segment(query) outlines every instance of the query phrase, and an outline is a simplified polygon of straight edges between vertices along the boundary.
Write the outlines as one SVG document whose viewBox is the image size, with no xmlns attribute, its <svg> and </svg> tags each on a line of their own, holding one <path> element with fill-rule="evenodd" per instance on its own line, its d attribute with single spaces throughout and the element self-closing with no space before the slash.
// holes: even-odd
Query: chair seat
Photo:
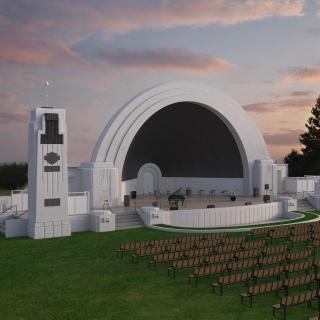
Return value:
<svg viewBox="0 0 320 320">
<path fill-rule="evenodd" d="M 218 283 L 214 283 L 213 282 L 212 287 L 220 287 L 220 284 Z"/>
<path fill-rule="evenodd" d="M 247 293 L 243 293 L 241 294 L 240 295 L 240 296 L 245 297 L 249 297 L 252 295 Z"/>
<path fill-rule="evenodd" d="M 281 308 L 281 304 L 276 304 L 272 306 L 272 307 L 276 309 L 280 309 Z"/>
</svg>

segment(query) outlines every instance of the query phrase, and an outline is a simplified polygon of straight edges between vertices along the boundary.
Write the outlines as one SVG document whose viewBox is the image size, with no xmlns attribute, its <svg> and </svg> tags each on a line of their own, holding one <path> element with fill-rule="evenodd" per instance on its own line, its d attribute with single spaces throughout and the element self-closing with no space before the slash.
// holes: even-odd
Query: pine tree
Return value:
<svg viewBox="0 0 320 320">
<path fill-rule="evenodd" d="M 308 119 L 306 125 L 307 131 L 300 136 L 300 142 L 304 147 L 301 149 L 304 161 L 305 169 L 305 174 L 309 174 L 318 175 L 320 174 L 320 95 L 316 101 L 315 105 L 311 111 L 312 116 Z"/>
</svg>

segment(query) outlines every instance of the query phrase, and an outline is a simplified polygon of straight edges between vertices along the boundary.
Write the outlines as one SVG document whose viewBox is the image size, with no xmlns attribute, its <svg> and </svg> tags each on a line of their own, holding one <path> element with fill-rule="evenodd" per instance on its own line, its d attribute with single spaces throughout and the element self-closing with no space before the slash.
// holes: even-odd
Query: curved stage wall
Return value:
<svg viewBox="0 0 320 320">
<path fill-rule="evenodd" d="M 133 139 L 126 157 L 122 177 L 122 181 L 130 180 L 136 178 L 139 170 L 144 163 L 155 163 L 160 169 L 163 177 L 194 177 L 217 178 L 243 178 L 243 173 L 242 160 L 236 143 L 231 133 L 221 119 L 211 111 L 202 106 L 192 103 L 182 102 L 167 106 L 154 114 L 145 122 Z"/>
</svg>

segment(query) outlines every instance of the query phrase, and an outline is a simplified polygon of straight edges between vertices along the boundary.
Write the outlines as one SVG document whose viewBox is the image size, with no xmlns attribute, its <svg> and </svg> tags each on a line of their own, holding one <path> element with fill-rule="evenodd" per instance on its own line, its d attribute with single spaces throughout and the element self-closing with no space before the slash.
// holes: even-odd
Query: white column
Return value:
<svg viewBox="0 0 320 320">
<path fill-rule="evenodd" d="M 68 182 L 67 159 L 67 137 L 65 117 L 65 111 L 60 109 L 42 108 L 36 108 L 31 113 L 29 125 L 28 150 L 28 200 L 29 206 L 28 215 L 29 219 L 28 224 L 28 234 L 31 238 L 38 239 L 67 236 L 71 235 L 71 227 L 68 214 Z"/>
</svg>

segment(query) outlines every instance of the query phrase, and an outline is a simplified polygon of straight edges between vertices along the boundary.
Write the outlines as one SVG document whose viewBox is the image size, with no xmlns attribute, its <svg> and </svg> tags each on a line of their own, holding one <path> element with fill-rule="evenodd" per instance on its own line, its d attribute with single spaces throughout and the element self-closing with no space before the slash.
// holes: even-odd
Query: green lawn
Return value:
<svg viewBox="0 0 320 320">
<path fill-rule="evenodd" d="M 4 189 L 0 189 L 0 196 L 4 196 L 11 195 L 11 191 L 9 190 Z"/>
<path fill-rule="evenodd" d="M 138 320 L 147 319 L 156 320 L 170 319 L 251 320 L 272 319 L 272 304 L 278 303 L 279 299 L 272 294 L 256 297 L 254 301 L 253 309 L 240 305 L 239 294 L 245 291 L 244 285 L 236 285 L 225 288 L 223 296 L 213 295 L 208 288 L 214 277 L 200 279 L 198 288 L 190 287 L 184 279 L 190 270 L 178 271 L 176 280 L 168 279 L 166 273 L 167 265 L 159 265 L 157 271 L 148 271 L 147 264 L 148 259 L 141 260 L 138 264 L 131 264 L 129 253 L 121 259 L 116 257 L 115 251 L 118 247 L 120 242 L 167 238 L 178 235 L 145 229 L 137 229 L 106 233 L 79 233 L 67 238 L 40 240 L 33 240 L 25 238 L 7 240 L 0 237 L 0 320 L 40 320 L 81 319 L 85 320 L 104 319 L 127 319 Z M 305 319 L 316 314 L 316 309 L 308 310 L 306 304 L 288 309 L 288 319 L 297 320 Z"/>
</svg>

